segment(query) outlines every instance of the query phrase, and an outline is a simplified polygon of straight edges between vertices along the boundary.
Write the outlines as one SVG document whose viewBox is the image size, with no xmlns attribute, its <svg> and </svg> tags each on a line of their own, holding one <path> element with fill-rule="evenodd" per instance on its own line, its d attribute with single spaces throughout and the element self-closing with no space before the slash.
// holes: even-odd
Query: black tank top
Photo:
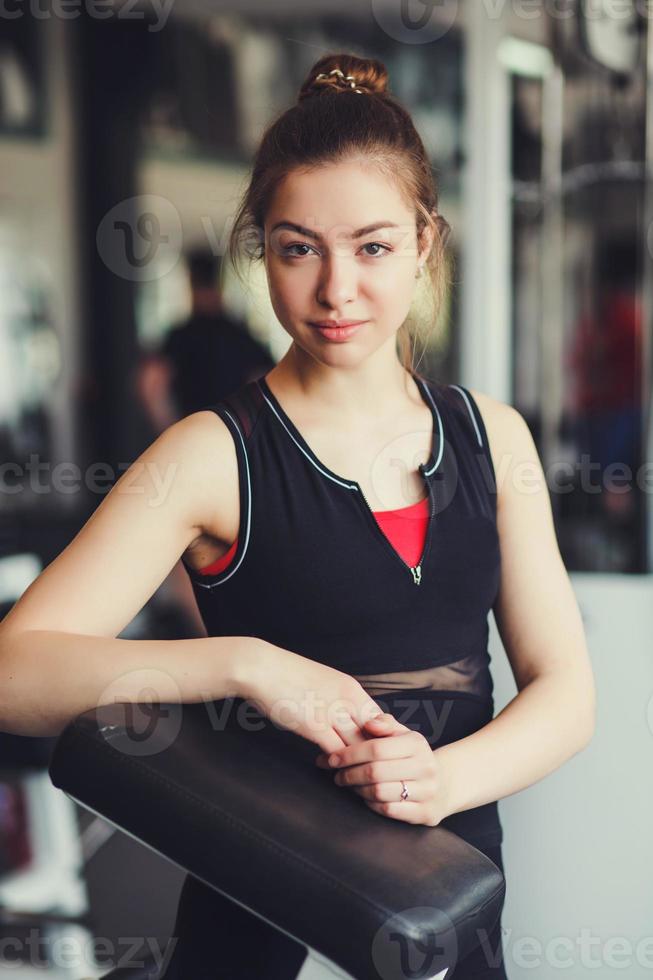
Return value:
<svg viewBox="0 0 653 980">
<path fill-rule="evenodd" d="M 432 446 L 428 461 L 419 467 L 429 499 L 429 519 L 421 561 L 413 568 L 404 561 L 380 528 L 358 482 L 330 470 L 317 457 L 261 377 L 209 407 L 224 420 L 234 439 L 238 461 L 240 516 L 237 551 L 224 571 L 206 575 L 195 570 L 183 559 L 208 635 L 252 635 L 355 676 L 381 707 L 391 711 L 393 697 L 422 693 L 454 705 L 445 727 L 430 744 L 446 744 L 473 732 L 493 718 L 493 689 L 488 648 L 488 614 L 498 593 L 500 577 L 500 551 L 496 520 L 496 481 L 484 423 L 471 393 L 461 385 L 446 385 L 412 375 L 432 415 Z M 468 839 L 499 843 L 502 838 L 496 802 L 449 817 L 444 823 Z"/>
</svg>

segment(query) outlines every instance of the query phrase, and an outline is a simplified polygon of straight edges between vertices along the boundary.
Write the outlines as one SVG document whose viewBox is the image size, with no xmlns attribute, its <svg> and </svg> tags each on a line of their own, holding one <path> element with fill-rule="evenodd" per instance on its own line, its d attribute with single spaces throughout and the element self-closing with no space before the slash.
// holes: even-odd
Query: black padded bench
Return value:
<svg viewBox="0 0 653 980">
<path fill-rule="evenodd" d="M 499 916 L 505 889 L 504 875 L 484 854 L 446 829 L 411 825 L 373 813 L 355 793 L 333 784 L 333 774 L 313 765 L 320 747 L 272 723 L 248 703 L 236 697 L 212 702 L 189 704 L 114 704 L 87 711 L 71 722 L 57 739 L 49 770 L 51 781 L 75 801 L 305 945 L 309 951 L 300 973 L 301 980 L 326 980 L 335 976 L 364 980 L 404 980 L 408 977 L 442 978 L 479 943 L 479 930 L 490 930 Z M 106 980 L 156 980 L 152 961 L 140 969 L 114 970 Z"/>
</svg>

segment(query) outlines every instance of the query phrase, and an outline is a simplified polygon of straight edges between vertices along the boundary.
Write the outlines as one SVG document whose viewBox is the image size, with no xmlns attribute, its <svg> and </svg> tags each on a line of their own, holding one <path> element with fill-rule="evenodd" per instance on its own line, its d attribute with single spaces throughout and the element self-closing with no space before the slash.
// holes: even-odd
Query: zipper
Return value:
<svg viewBox="0 0 653 980">
<path fill-rule="evenodd" d="M 403 567 L 410 571 L 415 585 L 420 585 L 422 572 L 421 565 L 430 543 L 433 519 L 435 514 L 434 495 L 429 478 L 425 474 L 426 464 L 419 464 L 418 468 L 427 487 L 429 502 L 429 513 L 427 529 L 424 545 L 419 561 L 416 566 L 410 566 L 397 552 L 381 528 L 359 484 L 354 481 L 345 481 L 334 474 L 326 474 L 341 484 L 355 489 L 359 492 L 364 508 L 370 516 L 374 524 L 376 530 L 381 536 L 386 546 Z M 278 401 L 265 380 L 265 376 L 261 376 L 256 382 L 266 401 L 274 406 L 273 410 L 293 440 L 317 468 L 324 472 L 324 468 L 312 450 Z M 433 463 L 432 455 L 426 463 Z M 415 379 L 421 391 L 423 386 Z M 433 425 L 435 431 L 435 421 Z"/>
<path fill-rule="evenodd" d="M 434 515 L 433 494 L 430 482 L 424 473 L 425 464 L 420 464 L 418 468 L 427 487 L 429 502 L 429 513 L 427 531 L 422 552 L 418 563 L 414 566 L 410 566 L 395 549 L 381 528 L 368 502 L 362 489 L 358 483 L 355 484 L 367 511 L 370 515 L 376 528 L 386 545 L 397 560 L 401 562 L 404 568 L 408 568 L 412 575 L 414 584 L 420 586 L 422 572 L 421 565 L 430 542 L 432 520 Z"/>
</svg>

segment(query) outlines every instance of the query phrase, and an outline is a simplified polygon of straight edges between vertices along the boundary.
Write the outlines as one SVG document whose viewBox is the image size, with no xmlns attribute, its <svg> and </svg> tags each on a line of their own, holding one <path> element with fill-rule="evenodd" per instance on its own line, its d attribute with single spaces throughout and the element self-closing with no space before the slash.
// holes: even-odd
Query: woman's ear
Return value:
<svg viewBox="0 0 653 980">
<path fill-rule="evenodd" d="M 418 265 L 423 266 L 427 260 L 433 246 L 435 235 L 433 227 L 429 224 L 425 224 L 421 231 L 418 243 Z M 432 213 L 434 218 L 436 214 Z"/>
<path fill-rule="evenodd" d="M 451 227 L 446 219 L 441 215 L 436 212 L 433 212 L 434 218 L 440 238 L 443 249 L 444 248 L 451 232 Z"/>
</svg>

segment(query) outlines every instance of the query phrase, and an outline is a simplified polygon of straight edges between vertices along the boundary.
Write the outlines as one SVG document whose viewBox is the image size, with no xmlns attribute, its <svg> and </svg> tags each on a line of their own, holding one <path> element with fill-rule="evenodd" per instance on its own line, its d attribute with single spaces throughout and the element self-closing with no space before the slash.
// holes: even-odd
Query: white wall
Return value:
<svg viewBox="0 0 653 980">
<path fill-rule="evenodd" d="M 504 830 L 504 853 L 507 891 L 503 917 L 506 971 L 510 980 L 594 977 L 599 980 L 618 974 L 629 980 L 643 980 L 653 975 L 653 835 L 650 828 L 653 811 L 653 658 L 650 651 L 653 632 L 653 576 L 574 574 L 571 578 L 583 617 L 597 685 L 597 729 L 591 744 L 550 776 L 498 803 Z M 492 616 L 491 650 L 497 712 L 516 695 L 515 683 Z"/>
</svg>

